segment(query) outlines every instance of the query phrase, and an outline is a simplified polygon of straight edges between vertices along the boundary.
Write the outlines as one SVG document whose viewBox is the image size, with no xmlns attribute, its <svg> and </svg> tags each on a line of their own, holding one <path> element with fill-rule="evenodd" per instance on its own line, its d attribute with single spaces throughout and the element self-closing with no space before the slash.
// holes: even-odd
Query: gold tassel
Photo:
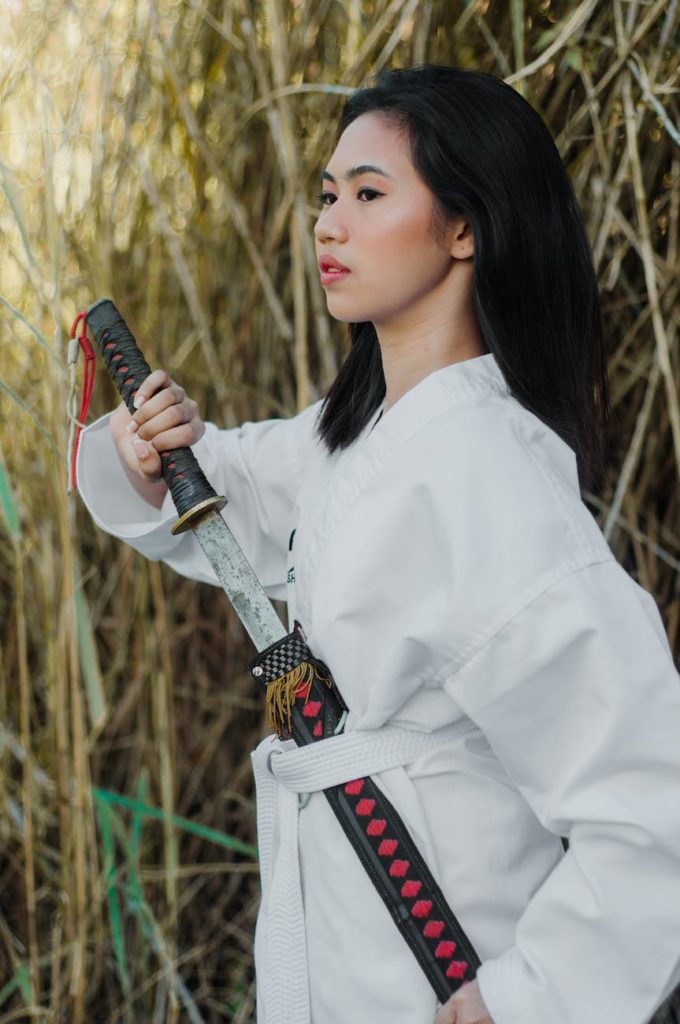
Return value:
<svg viewBox="0 0 680 1024">
<path fill-rule="evenodd" d="M 266 694 L 266 720 L 268 725 L 281 737 L 284 732 L 291 733 L 291 718 L 293 706 L 296 699 L 302 695 L 302 690 L 306 688 L 305 700 L 309 697 L 312 683 L 316 680 L 322 682 L 330 688 L 332 684 L 332 678 L 320 675 L 315 665 L 308 662 L 302 662 L 289 672 L 273 680 L 267 685 Z"/>
</svg>

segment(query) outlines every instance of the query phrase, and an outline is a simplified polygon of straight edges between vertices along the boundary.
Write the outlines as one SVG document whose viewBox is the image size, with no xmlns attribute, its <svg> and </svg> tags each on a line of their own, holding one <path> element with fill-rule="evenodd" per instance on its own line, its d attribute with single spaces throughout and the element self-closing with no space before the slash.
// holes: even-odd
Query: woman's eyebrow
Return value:
<svg viewBox="0 0 680 1024">
<path fill-rule="evenodd" d="M 388 178 L 392 178 L 389 174 L 375 165 L 363 164 L 349 169 L 345 176 L 345 180 L 349 181 L 365 173 L 375 173 Z M 321 179 L 330 181 L 337 184 L 336 178 L 326 170 L 321 172 Z"/>
</svg>

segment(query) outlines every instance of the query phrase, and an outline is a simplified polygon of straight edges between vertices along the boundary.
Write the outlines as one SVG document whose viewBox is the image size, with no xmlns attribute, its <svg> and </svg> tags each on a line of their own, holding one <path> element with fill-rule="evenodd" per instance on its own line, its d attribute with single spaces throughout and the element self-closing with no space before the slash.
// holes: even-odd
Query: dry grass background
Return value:
<svg viewBox="0 0 680 1024">
<path fill-rule="evenodd" d="M 150 363 L 167 367 L 199 401 L 206 416 L 224 425 L 294 412 L 324 393 L 344 353 L 344 333 L 326 315 L 311 244 L 318 174 L 333 147 L 334 123 L 345 93 L 381 67 L 438 60 L 489 71 L 509 80 L 542 112 L 557 141 L 584 210 L 601 284 L 616 425 L 606 487 L 587 498 L 618 559 L 657 599 L 673 649 L 680 652 L 680 354 L 678 342 L 680 179 L 678 0 L 502 0 L 111 0 L 4 0 L 0 14 L 0 617 L 0 1022 L 253 1021 L 252 930 L 258 897 L 249 752 L 263 729 L 262 712 L 243 669 L 250 653 L 237 620 L 218 591 L 182 580 L 96 531 L 65 485 L 66 330 L 76 312 L 101 295 L 112 296 L 144 345 Z M 111 408 L 115 395 L 103 372 L 98 375 L 95 413 Z"/>
</svg>

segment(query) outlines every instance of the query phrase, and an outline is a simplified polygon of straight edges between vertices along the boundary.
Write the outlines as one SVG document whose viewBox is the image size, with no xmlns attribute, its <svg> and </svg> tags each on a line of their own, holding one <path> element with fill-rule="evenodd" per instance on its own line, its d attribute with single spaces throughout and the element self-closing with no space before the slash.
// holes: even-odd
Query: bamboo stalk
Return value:
<svg viewBox="0 0 680 1024">
<path fill-rule="evenodd" d="M 641 239 L 642 257 L 646 284 L 650 305 L 659 366 L 665 385 L 672 436 L 679 477 L 680 475 L 680 408 L 677 383 L 671 366 L 669 344 L 659 304 L 654 259 L 651 243 L 648 214 L 637 139 L 634 128 L 636 121 L 632 98 L 631 76 L 626 74 L 623 80 L 623 99 L 628 143 Z"/>
<path fill-rule="evenodd" d="M 85 1019 L 86 953 L 86 933 L 87 895 L 85 838 L 86 834 L 85 807 L 87 782 L 84 762 L 86 757 L 82 705 L 79 684 L 77 633 L 73 587 L 73 567 L 70 557 L 70 543 L 65 545 L 65 561 L 69 571 L 65 571 L 63 599 L 68 610 L 66 617 L 69 690 L 70 726 L 72 745 L 72 818 L 73 882 L 75 932 L 72 946 L 73 952 L 70 992 L 72 1003 L 72 1017 L 74 1024 L 83 1024 Z"/>
<path fill-rule="evenodd" d="M 597 6 L 597 0 L 582 0 L 581 4 L 570 14 L 556 38 L 538 58 L 509 75 L 505 80 L 509 84 L 513 84 L 529 77 L 548 64 L 557 53 L 568 43 L 572 43 L 574 35 L 585 25 Z"/>
<path fill-rule="evenodd" d="M 36 915 L 35 853 L 33 819 L 33 784 L 30 753 L 31 749 L 31 706 L 27 651 L 27 637 L 25 605 L 23 554 L 19 542 L 14 543 L 15 577 L 15 616 L 17 636 L 18 674 L 20 701 L 20 736 L 26 755 L 23 764 L 22 783 L 24 871 L 26 914 L 26 922 L 30 963 L 31 995 L 31 1004 L 29 1008 L 32 1014 L 37 1015 L 41 989 L 38 967 L 38 941 Z"/>
<path fill-rule="evenodd" d="M 174 960 L 177 954 L 178 914 L 177 874 L 179 861 L 177 834 L 172 821 L 175 810 L 174 781 L 173 775 L 174 753 L 172 710 L 172 688 L 173 674 L 170 653 L 167 643 L 155 644 L 158 666 L 153 671 L 152 698 L 154 712 L 156 745 L 158 750 L 164 837 L 165 889 L 167 908 L 165 936 L 169 959 Z M 150 579 L 156 614 L 156 637 L 164 637 L 168 633 L 166 608 L 159 563 L 153 563 L 150 567 Z M 175 1021 L 180 1010 L 175 991 L 171 985 L 169 993 L 169 1020 Z"/>
<path fill-rule="evenodd" d="M 308 316 L 305 280 L 305 267 L 302 237 L 306 232 L 306 217 L 302 201 L 298 197 L 293 204 L 293 210 L 289 228 L 293 306 L 294 312 L 294 354 L 295 376 L 297 383 L 297 408 L 299 412 L 310 404 L 310 389 L 308 369 L 308 336 L 307 332 Z M 267 0 L 266 7 L 271 36 L 272 65 L 274 85 L 278 88 L 284 87 L 289 75 L 289 55 L 287 49 L 287 35 L 279 0 Z M 300 166 L 290 109 L 285 103 L 280 101 L 278 111 L 283 162 L 287 189 L 292 195 L 298 193 L 301 182 Z"/>
</svg>

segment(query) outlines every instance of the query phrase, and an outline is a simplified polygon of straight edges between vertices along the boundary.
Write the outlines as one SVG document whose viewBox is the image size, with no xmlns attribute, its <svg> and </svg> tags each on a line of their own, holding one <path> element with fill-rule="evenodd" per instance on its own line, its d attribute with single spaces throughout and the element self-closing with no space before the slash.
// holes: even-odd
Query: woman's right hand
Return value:
<svg viewBox="0 0 680 1024">
<path fill-rule="evenodd" d="M 197 404 L 186 396 L 185 390 L 175 383 L 165 371 L 159 369 L 152 372 L 139 387 L 134 400 L 137 409 L 132 417 L 123 402 L 110 417 L 109 425 L 116 447 L 125 466 L 142 482 L 153 483 L 160 479 L 161 466 L 160 453 L 167 450 L 193 445 L 202 437 L 206 428 L 199 415 Z M 144 493 L 144 487 L 137 488 Z"/>
</svg>

